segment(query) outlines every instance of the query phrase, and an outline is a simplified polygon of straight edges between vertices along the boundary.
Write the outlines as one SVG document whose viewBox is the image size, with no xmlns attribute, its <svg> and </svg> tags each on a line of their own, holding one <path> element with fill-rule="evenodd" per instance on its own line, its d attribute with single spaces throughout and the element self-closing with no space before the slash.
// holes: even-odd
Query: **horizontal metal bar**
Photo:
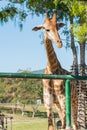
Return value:
<svg viewBox="0 0 87 130">
<path fill-rule="evenodd" d="M 75 79 L 82 80 L 87 80 L 87 76 L 80 76 L 66 75 L 60 75 L 54 74 L 56 75 L 52 74 L 39 74 L 25 73 L 10 73 L 0 72 L 0 77 L 7 78 L 30 78 L 43 79 L 64 79 L 77 80 Z"/>
</svg>

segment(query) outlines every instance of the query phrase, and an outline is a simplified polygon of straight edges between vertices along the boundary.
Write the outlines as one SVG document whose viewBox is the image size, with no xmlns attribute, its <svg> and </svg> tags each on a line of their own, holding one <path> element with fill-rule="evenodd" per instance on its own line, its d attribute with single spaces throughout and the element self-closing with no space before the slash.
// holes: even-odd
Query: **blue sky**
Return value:
<svg viewBox="0 0 87 130">
<path fill-rule="evenodd" d="M 41 15 L 40 17 L 34 16 L 33 19 L 31 15 L 29 15 L 24 24 L 23 30 L 21 32 L 19 28 L 19 27 L 14 25 L 14 22 L 10 21 L 2 26 L 0 24 L 0 72 L 16 72 L 20 69 L 25 70 L 27 69 L 33 71 L 33 70 L 37 70 L 45 68 L 47 63 L 46 53 L 45 51 L 44 44 L 41 44 L 42 38 L 40 38 L 42 31 L 40 31 L 36 32 L 32 31 L 32 28 L 37 25 L 42 24 L 44 20 L 44 16 L 42 17 Z M 54 46 L 57 56 L 60 61 L 60 62 L 65 69 L 69 70 L 73 60 L 72 57 L 72 53 L 70 49 L 69 48 L 66 52 L 64 45 L 62 49 L 58 49 L 54 43 Z M 61 39 L 65 37 L 62 35 L 60 35 Z M 63 45 L 67 44 L 64 41 L 63 40 Z M 86 58 L 87 60 L 87 57 Z"/>
<path fill-rule="evenodd" d="M 47 63 L 46 55 L 45 51 L 44 44 L 41 44 L 42 38 L 40 38 L 40 35 L 42 31 L 35 32 L 33 31 L 32 30 L 33 27 L 40 24 L 44 21 L 44 17 L 40 17 L 34 16 L 32 19 L 32 16 L 29 16 L 24 24 L 23 30 L 21 32 L 19 28 L 19 27 L 14 25 L 14 24 L 15 23 L 10 21 L 2 26 L 0 26 L 0 61 L 0 72 L 4 71 L 7 72 L 15 72 L 19 69 L 27 70 L 25 69 L 37 70 L 42 69 L 46 67 L 46 61 Z M 64 67 L 65 65 L 68 69 L 71 63 L 71 57 L 69 63 L 66 62 L 67 58 L 69 52 L 68 51 L 66 52 L 65 48 L 59 49 L 56 46 L 55 49 L 59 58 L 63 65 Z"/>
</svg>

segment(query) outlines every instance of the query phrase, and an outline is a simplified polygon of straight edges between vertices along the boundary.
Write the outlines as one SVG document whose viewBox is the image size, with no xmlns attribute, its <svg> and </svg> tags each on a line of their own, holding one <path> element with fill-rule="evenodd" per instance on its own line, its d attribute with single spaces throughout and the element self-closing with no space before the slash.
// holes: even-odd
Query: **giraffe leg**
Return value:
<svg viewBox="0 0 87 130">
<path fill-rule="evenodd" d="M 58 100 L 54 100 L 57 102 L 54 102 L 54 104 L 58 112 L 60 120 L 61 120 L 62 124 L 62 128 L 65 128 L 66 123 L 65 112 L 65 95 L 64 97 L 64 99 L 61 104 L 60 102 L 62 102 Z M 59 96 L 58 97 L 59 99 Z M 61 99 L 60 98 L 60 100 L 61 100 Z"/>
<path fill-rule="evenodd" d="M 62 126 L 60 127 L 65 128 L 65 119 L 62 115 L 62 113 L 63 115 L 62 110 L 59 104 L 55 104 L 55 106 L 58 112 L 59 117 L 61 121 L 62 125 Z"/>
<path fill-rule="evenodd" d="M 53 118 L 52 108 L 47 107 L 47 111 L 48 123 L 48 130 L 54 130 L 53 121 L 52 117 Z"/>
<path fill-rule="evenodd" d="M 48 120 L 48 130 L 54 130 L 53 121 L 53 117 L 52 108 L 53 102 L 53 98 L 52 94 L 50 94 L 48 90 L 46 89 L 48 88 L 44 88 L 44 92 L 43 90 L 44 94 L 44 103 L 46 108 Z"/>
<path fill-rule="evenodd" d="M 55 104 L 54 102 L 55 107 L 58 112 L 59 117 L 62 122 L 62 111 L 59 103 L 58 100 Z"/>
<path fill-rule="evenodd" d="M 66 110 L 65 99 L 65 95 L 61 94 L 59 96 L 59 102 L 61 107 L 62 117 L 61 121 L 62 119 L 62 128 L 65 129 L 66 125 Z"/>
</svg>

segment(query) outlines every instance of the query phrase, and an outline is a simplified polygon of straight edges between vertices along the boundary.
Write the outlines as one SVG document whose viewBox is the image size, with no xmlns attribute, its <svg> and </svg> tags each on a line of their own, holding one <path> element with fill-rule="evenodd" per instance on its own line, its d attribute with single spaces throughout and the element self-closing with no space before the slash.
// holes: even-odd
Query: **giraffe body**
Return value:
<svg viewBox="0 0 87 130">
<path fill-rule="evenodd" d="M 43 91 L 44 103 L 47 111 L 48 123 L 48 130 L 54 130 L 53 121 L 52 107 L 53 105 L 54 104 L 58 112 L 60 119 L 62 123 L 62 128 L 65 128 L 66 124 L 66 116 L 65 109 L 66 111 L 65 100 L 65 89 L 64 84 L 65 86 L 65 80 L 61 80 L 47 79 L 43 79 Z M 46 51 L 48 62 L 45 70 L 45 74 L 56 74 L 60 75 L 69 74 L 71 73 L 66 70 L 65 70 L 62 68 L 60 63 L 59 60 L 58 60 L 52 44 L 52 39 L 60 49 L 62 46 L 62 42 L 58 33 L 58 28 L 59 28 L 65 25 L 64 24 L 60 24 L 60 25 L 56 23 L 56 15 L 54 12 L 52 19 L 49 18 L 48 14 L 46 14 L 46 19 L 43 25 L 42 25 L 38 27 L 34 27 L 36 28 L 32 29 L 36 31 L 42 28 L 45 30 L 44 35 L 44 44 Z M 72 87 L 74 86 L 72 84 L 71 91 L 71 99 L 72 99 L 71 101 L 73 117 L 73 122 L 75 122 L 74 129 L 75 130 L 77 130 L 77 100 L 76 91 L 76 87 Z M 73 83 L 74 82 L 70 83 L 73 84 Z"/>
</svg>

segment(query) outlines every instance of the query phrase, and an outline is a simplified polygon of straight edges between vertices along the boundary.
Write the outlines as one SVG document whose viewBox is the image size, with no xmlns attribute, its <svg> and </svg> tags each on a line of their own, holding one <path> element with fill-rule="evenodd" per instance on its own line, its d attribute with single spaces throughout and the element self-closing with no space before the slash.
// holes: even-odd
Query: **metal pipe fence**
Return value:
<svg viewBox="0 0 87 130">
<path fill-rule="evenodd" d="M 71 128 L 71 101 L 70 97 L 71 95 L 70 84 L 70 80 L 87 80 L 87 76 L 80 76 L 66 75 L 60 75 L 46 74 L 38 74 L 24 73 L 7 73 L 3 72 L 5 73 L 0 73 L 0 78 L 32 78 L 36 79 L 34 78 L 39 79 L 65 79 L 66 80 L 65 84 L 65 88 L 66 100 L 66 127 Z"/>
</svg>

